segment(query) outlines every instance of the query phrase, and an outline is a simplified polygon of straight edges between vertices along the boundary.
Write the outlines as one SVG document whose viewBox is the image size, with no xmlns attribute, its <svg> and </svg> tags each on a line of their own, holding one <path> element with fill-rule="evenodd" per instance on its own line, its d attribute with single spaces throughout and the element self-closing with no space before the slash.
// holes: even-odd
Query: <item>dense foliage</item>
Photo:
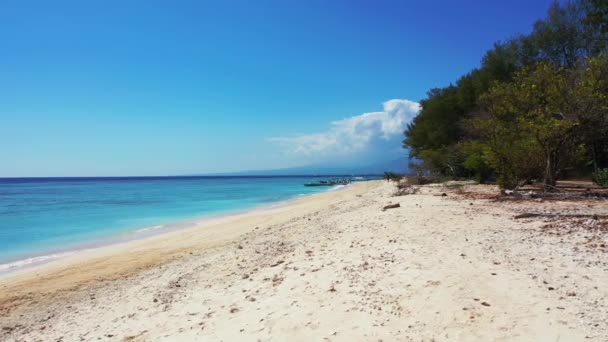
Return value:
<svg viewBox="0 0 608 342">
<path fill-rule="evenodd" d="M 403 175 L 397 173 L 391 172 L 385 172 L 384 175 L 384 179 L 388 181 L 394 181 L 398 182 L 403 179 Z"/>
<path fill-rule="evenodd" d="M 608 166 L 608 0 L 577 0 L 563 3 L 554 2 L 548 10 L 546 18 L 535 23 L 531 34 L 495 44 L 494 48 L 485 54 L 480 67 L 463 76 L 454 84 L 444 88 L 431 89 L 421 103 L 422 111 L 405 130 L 404 148 L 410 150 L 410 158 L 416 169 L 456 178 L 476 177 L 482 182 L 494 177 L 503 188 L 513 188 L 533 180 L 542 180 L 546 191 L 552 191 L 556 181 L 566 171 L 581 174 L 590 174 Z"/>
<path fill-rule="evenodd" d="M 599 185 L 603 187 L 608 187 L 608 168 L 606 169 L 600 169 L 595 172 L 593 176 L 594 176 L 594 181 Z"/>
</svg>

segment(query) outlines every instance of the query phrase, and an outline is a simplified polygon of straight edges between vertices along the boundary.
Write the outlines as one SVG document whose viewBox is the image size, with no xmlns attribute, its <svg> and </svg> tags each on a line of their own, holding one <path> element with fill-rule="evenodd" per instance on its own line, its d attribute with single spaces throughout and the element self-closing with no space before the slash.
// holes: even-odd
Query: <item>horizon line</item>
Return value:
<svg viewBox="0 0 608 342">
<path fill-rule="evenodd" d="M 5 179 L 116 179 L 139 178 L 222 178 L 226 177 L 259 178 L 286 177 L 326 177 L 349 176 L 379 176 L 382 174 L 376 173 L 359 173 L 343 174 L 339 173 L 337 174 L 271 174 L 249 175 L 245 174 L 241 175 L 219 174 L 184 175 L 156 175 L 134 176 L 0 176 L 0 180 Z"/>
</svg>

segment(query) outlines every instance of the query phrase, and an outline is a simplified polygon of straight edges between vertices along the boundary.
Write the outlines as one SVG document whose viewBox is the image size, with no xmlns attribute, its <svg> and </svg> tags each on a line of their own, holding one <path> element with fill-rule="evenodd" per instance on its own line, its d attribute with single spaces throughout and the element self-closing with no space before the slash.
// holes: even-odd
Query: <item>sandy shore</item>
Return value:
<svg viewBox="0 0 608 342">
<path fill-rule="evenodd" d="M 394 185 L 382 182 L 365 182 L 338 191 L 307 196 L 277 208 L 220 218 L 192 228 L 93 250 L 0 278 L 0 340 L 12 341 L 59 340 L 67 341 L 88 340 L 321 341 L 383 340 L 528 341 L 608 341 L 608 255 L 605 222 L 577 220 L 514 219 L 513 214 L 534 209 L 607 213 L 606 201 L 572 203 L 548 202 L 502 203 L 483 198 L 488 187 L 471 186 L 452 189 L 441 185 L 423 187 L 419 194 L 393 197 Z M 389 203 L 400 203 L 401 207 L 385 211 L 380 208 Z"/>
</svg>

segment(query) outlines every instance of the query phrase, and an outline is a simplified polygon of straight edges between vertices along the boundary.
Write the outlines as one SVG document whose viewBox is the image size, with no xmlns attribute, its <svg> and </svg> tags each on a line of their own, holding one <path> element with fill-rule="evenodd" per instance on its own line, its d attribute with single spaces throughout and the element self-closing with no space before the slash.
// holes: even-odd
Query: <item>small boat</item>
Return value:
<svg viewBox="0 0 608 342">
<path fill-rule="evenodd" d="M 332 186 L 336 185 L 336 183 L 325 181 L 321 181 L 317 182 L 309 182 L 304 184 L 304 186 Z"/>
<path fill-rule="evenodd" d="M 350 180 L 342 179 L 333 179 L 331 180 L 323 180 L 316 182 L 309 182 L 304 184 L 304 186 L 328 186 L 345 185 L 350 183 Z"/>
</svg>

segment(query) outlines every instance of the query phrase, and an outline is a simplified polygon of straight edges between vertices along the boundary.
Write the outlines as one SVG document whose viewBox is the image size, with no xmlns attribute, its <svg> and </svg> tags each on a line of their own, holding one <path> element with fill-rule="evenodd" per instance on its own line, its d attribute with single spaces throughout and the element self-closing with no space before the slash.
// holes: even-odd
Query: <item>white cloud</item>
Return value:
<svg viewBox="0 0 608 342">
<path fill-rule="evenodd" d="M 306 156 L 311 155 L 321 155 L 326 156 L 351 154 L 365 150 L 377 139 L 388 140 L 395 136 L 401 135 L 406 126 L 418 113 L 420 109 L 419 103 L 402 99 L 393 99 L 383 103 L 383 111 L 366 113 L 337 121 L 331 122 L 331 128 L 325 132 L 298 135 L 287 137 L 274 137 L 267 140 L 281 145 L 291 154 Z"/>
</svg>

